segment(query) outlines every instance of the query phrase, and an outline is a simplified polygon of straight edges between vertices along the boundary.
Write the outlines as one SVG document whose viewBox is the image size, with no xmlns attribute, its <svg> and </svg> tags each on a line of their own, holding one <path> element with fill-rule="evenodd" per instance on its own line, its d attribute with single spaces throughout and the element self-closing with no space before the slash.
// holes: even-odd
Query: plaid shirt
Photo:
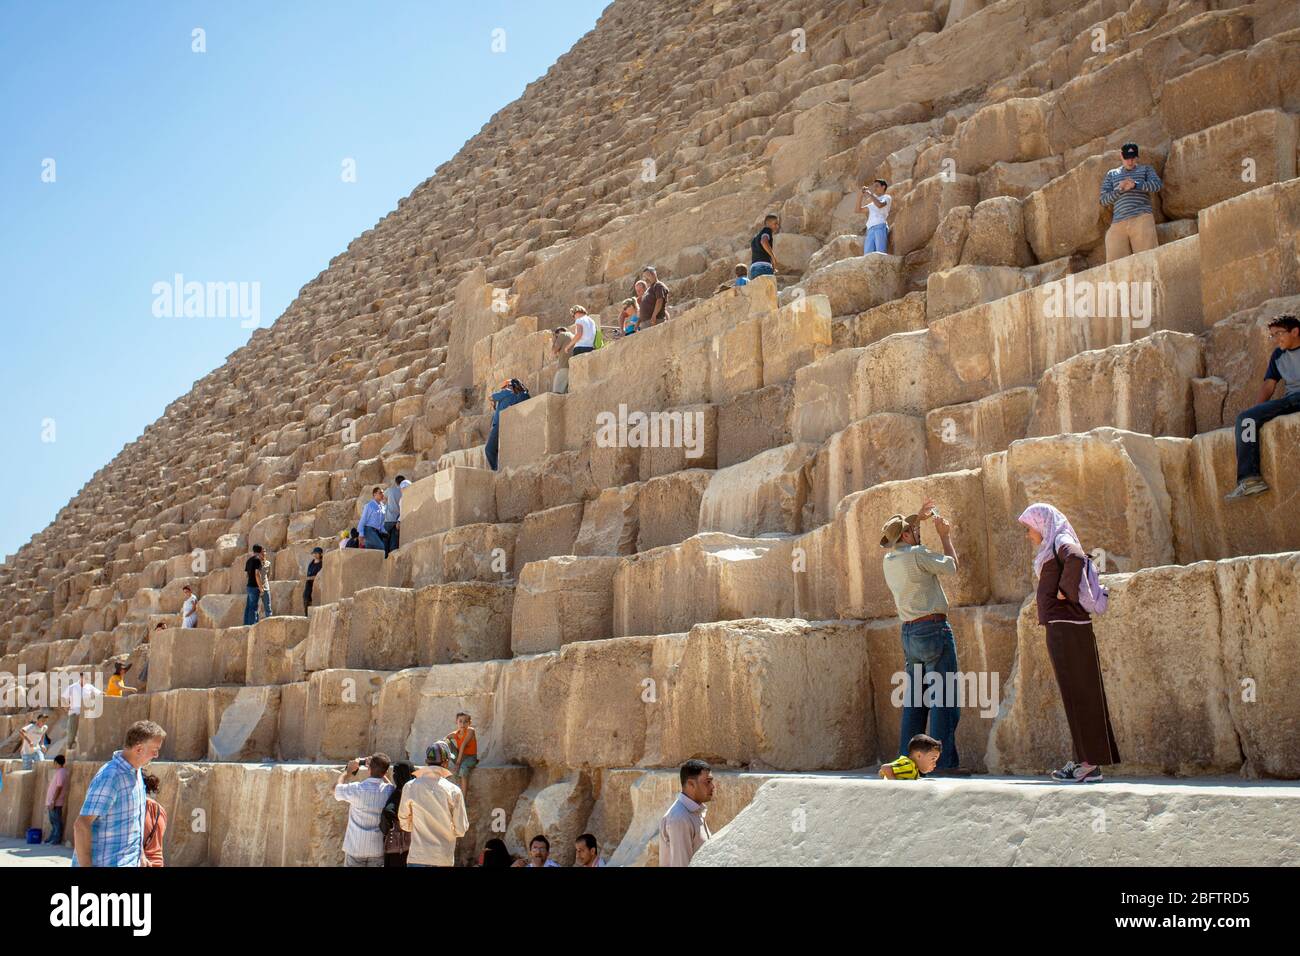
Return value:
<svg viewBox="0 0 1300 956">
<path fill-rule="evenodd" d="M 384 856 L 384 840 L 380 825 L 382 810 L 395 787 L 381 778 L 369 777 L 361 781 L 336 785 L 334 793 L 337 800 L 350 804 L 349 819 L 342 848 L 346 854 L 359 859 L 371 859 Z"/>
<path fill-rule="evenodd" d="M 96 817 L 92 832 L 92 866 L 114 866 L 133 867 L 141 865 L 144 817 L 146 802 L 142 775 L 117 750 L 111 760 L 103 765 L 91 781 L 80 810 L 80 816 Z M 75 854 L 72 866 L 78 865 Z"/>
</svg>

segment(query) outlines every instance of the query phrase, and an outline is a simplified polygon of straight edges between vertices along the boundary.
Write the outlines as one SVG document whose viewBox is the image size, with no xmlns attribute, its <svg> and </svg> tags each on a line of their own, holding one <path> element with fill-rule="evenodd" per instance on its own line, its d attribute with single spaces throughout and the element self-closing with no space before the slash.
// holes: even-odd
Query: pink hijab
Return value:
<svg viewBox="0 0 1300 956">
<path fill-rule="evenodd" d="M 1034 574 L 1038 577 L 1045 563 L 1054 558 L 1063 538 L 1082 548 L 1077 534 L 1064 514 L 1052 505 L 1040 502 L 1029 505 L 1018 519 L 1020 523 L 1038 532 L 1042 538 L 1042 542 L 1034 558 Z"/>
</svg>

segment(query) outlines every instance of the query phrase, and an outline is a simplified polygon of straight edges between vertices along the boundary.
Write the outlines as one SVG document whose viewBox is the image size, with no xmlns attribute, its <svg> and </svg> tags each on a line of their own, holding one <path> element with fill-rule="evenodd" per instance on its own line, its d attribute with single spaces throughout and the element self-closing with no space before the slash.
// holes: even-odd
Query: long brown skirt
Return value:
<svg viewBox="0 0 1300 956">
<path fill-rule="evenodd" d="M 1075 761 L 1098 765 L 1120 763 L 1120 757 L 1109 713 L 1095 637 L 1091 624 L 1053 623 L 1046 625 L 1046 644 L 1061 695 L 1073 743 Z"/>
</svg>

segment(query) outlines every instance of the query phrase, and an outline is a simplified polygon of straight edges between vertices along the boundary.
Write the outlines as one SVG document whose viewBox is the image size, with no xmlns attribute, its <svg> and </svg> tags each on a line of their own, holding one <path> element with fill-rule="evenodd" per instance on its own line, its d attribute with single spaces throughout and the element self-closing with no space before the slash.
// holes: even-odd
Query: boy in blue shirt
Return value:
<svg viewBox="0 0 1300 956">
<path fill-rule="evenodd" d="M 1238 485 L 1226 496 L 1226 500 L 1237 500 L 1265 492 L 1270 488 L 1262 477 L 1259 433 L 1265 423 L 1280 416 L 1300 412 L 1300 321 L 1294 315 L 1280 315 L 1268 324 L 1268 332 L 1275 345 L 1259 393 L 1259 403 L 1241 412 L 1236 418 L 1235 429 Z M 1282 397 L 1273 398 L 1279 381 L 1285 385 Z"/>
</svg>

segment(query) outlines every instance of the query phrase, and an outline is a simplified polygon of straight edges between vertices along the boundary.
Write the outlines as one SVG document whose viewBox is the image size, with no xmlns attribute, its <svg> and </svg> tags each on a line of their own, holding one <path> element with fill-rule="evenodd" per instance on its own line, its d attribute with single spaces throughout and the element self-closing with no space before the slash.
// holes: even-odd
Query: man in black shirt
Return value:
<svg viewBox="0 0 1300 956">
<path fill-rule="evenodd" d="M 243 624 L 249 627 L 258 621 L 258 603 L 265 586 L 265 578 L 263 570 L 262 554 L 263 550 L 261 545 L 253 545 L 252 554 L 246 562 L 244 569 L 247 575 L 246 590 L 247 597 Z"/>
<path fill-rule="evenodd" d="M 751 263 L 748 277 L 752 279 L 761 275 L 775 275 L 776 267 L 774 252 L 774 235 L 780 231 L 780 218 L 774 214 L 770 214 L 765 217 L 763 228 L 751 241 Z"/>
<path fill-rule="evenodd" d="M 323 549 L 317 547 L 312 550 L 312 557 L 307 567 L 306 574 L 306 580 L 303 594 L 304 604 L 304 613 L 309 612 L 313 598 L 314 582 L 322 567 L 323 555 Z"/>
</svg>

